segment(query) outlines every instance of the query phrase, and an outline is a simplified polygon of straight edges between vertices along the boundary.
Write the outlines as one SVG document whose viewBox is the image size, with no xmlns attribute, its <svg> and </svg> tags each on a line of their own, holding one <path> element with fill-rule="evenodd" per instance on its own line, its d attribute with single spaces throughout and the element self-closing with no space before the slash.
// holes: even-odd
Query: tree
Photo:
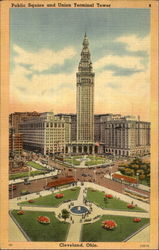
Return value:
<svg viewBox="0 0 159 250">
<path fill-rule="evenodd" d="M 142 174 L 139 176 L 140 180 L 144 180 L 145 179 L 145 175 L 143 174 Z"/>
<path fill-rule="evenodd" d="M 67 218 L 69 218 L 70 214 L 68 210 L 64 209 L 60 212 L 62 212 L 62 218 L 66 221 Z"/>
<path fill-rule="evenodd" d="M 118 167 L 118 171 L 120 171 L 123 175 L 125 172 L 125 167 L 121 165 Z"/>
</svg>

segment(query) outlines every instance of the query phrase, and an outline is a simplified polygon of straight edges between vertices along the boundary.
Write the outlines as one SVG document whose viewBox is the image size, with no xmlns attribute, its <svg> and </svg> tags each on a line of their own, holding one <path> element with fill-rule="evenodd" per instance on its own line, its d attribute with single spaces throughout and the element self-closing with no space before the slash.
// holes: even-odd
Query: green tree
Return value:
<svg viewBox="0 0 159 250">
<path fill-rule="evenodd" d="M 125 169 L 125 174 L 129 176 L 133 176 L 134 171 L 132 169 L 128 168 Z"/>
<path fill-rule="evenodd" d="M 62 213 L 62 218 L 66 221 L 67 218 L 69 218 L 70 214 L 68 210 L 64 209 L 60 212 Z"/>
<path fill-rule="evenodd" d="M 135 164 L 132 164 L 131 167 L 134 171 L 134 175 L 136 175 L 137 170 L 139 169 L 139 165 Z"/>
<path fill-rule="evenodd" d="M 125 174 L 125 167 L 123 167 L 122 165 L 118 167 L 118 171 L 119 171 L 123 174 Z"/>
<path fill-rule="evenodd" d="M 139 177 L 140 180 L 144 180 L 145 179 L 145 175 L 143 174 L 142 173 Z"/>
</svg>

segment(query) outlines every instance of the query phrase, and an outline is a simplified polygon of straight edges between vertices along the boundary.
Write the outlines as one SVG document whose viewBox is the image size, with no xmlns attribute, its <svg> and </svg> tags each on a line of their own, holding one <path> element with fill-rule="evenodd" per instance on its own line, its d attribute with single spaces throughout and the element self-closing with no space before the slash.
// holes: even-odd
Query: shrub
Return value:
<svg viewBox="0 0 159 250">
<path fill-rule="evenodd" d="M 107 220 L 102 222 L 102 227 L 108 230 L 112 230 L 117 227 L 117 225 L 115 221 L 111 220 Z"/>
<path fill-rule="evenodd" d="M 29 203 L 34 203 L 36 201 L 32 200 L 28 200 Z"/>
<path fill-rule="evenodd" d="M 37 221 L 42 224 L 49 224 L 50 222 L 50 218 L 46 216 L 39 216 L 38 218 L 37 216 Z"/>
<path fill-rule="evenodd" d="M 59 193 L 55 195 L 55 198 L 60 199 L 58 198 L 63 198 L 64 196 L 64 194 L 63 193 Z"/>
<path fill-rule="evenodd" d="M 114 197 L 110 194 L 106 194 L 105 197 L 110 199 Z"/>
<path fill-rule="evenodd" d="M 136 222 L 140 222 L 141 220 L 141 218 L 134 218 L 133 221 Z"/>
<path fill-rule="evenodd" d="M 127 207 L 131 209 L 135 208 L 135 205 L 131 204 L 128 204 Z"/>
<path fill-rule="evenodd" d="M 24 211 L 22 210 L 21 210 L 16 213 L 19 215 L 24 215 Z"/>
</svg>

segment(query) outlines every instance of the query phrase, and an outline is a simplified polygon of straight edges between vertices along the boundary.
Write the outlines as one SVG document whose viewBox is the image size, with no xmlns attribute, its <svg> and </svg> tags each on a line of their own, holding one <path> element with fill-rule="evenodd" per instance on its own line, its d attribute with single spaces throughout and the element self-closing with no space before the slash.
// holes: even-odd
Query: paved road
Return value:
<svg viewBox="0 0 159 250">
<path fill-rule="evenodd" d="M 82 169 L 84 168 L 75 169 L 70 167 L 66 167 L 56 162 L 49 160 L 49 165 L 59 170 L 58 177 L 73 176 L 79 181 L 84 182 L 96 183 L 97 184 L 102 186 L 113 190 L 117 192 L 122 193 L 125 187 L 128 187 L 133 190 L 141 192 L 141 193 L 149 195 L 149 192 L 144 190 L 138 190 L 137 188 L 128 186 L 104 177 L 105 175 L 109 175 L 110 173 L 110 168 L 108 167 L 103 168 L 101 167 Z M 9 193 L 9 197 L 10 199 L 15 197 L 20 196 L 21 189 L 22 190 L 26 189 L 30 192 L 38 192 L 43 190 L 46 183 L 52 181 L 51 177 L 45 177 L 42 179 L 36 179 L 35 177 L 35 181 L 31 181 L 31 185 L 24 185 L 24 183 L 15 184 L 17 185 L 17 189 L 12 192 L 11 190 Z M 112 166 L 111 171 L 111 173 L 116 172 L 118 168 L 118 164 L 121 164 L 121 162 L 117 162 Z M 86 174 L 88 176 L 83 176 Z"/>
</svg>

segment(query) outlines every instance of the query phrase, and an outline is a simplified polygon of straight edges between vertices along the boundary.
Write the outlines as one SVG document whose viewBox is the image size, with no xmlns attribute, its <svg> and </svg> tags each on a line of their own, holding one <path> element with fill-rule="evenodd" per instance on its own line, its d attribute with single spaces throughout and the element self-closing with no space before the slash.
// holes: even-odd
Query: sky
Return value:
<svg viewBox="0 0 159 250">
<path fill-rule="evenodd" d="M 95 78 L 95 113 L 110 113 L 126 115 L 140 115 L 141 119 L 146 121 L 150 121 L 150 13 L 150 9 L 65 9 L 61 8 L 57 9 L 28 9 L 12 8 L 10 11 L 10 112 L 37 111 L 41 112 L 52 111 L 55 113 L 76 113 L 76 74 L 81 53 L 84 34 L 86 31 L 89 41 L 89 46 Z"/>
</svg>

